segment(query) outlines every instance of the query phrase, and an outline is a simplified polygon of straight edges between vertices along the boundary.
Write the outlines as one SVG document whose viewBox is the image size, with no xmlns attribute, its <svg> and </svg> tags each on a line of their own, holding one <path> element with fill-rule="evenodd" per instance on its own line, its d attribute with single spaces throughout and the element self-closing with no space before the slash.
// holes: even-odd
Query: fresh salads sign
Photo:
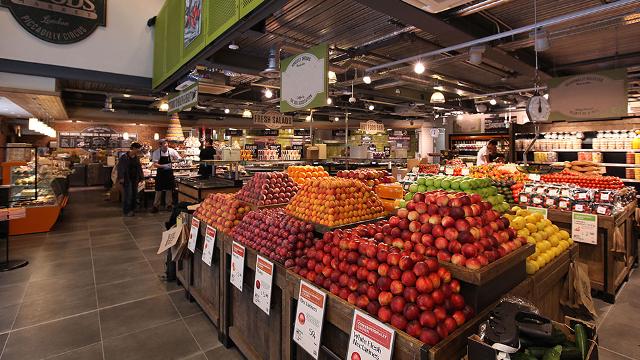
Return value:
<svg viewBox="0 0 640 360">
<path fill-rule="evenodd" d="M 322 44 L 310 49 L 306 52 L 283 60 L 280 65 L 281 75 L 281 91 L 280 112 L 288 112 L 316 108 L 326 106 L 327 102 L 328 86 L 328 48 L 326 44 Z"/>
<path fill-rule="evenodd" d="M 286 115 L 280 113 L 276 111 L 269 111 L 264 113 L 255 113 L 253 116 L 253 121 L 255 125 L 262 125 L 270 129 L 278 129 L 284 127 L 293 127 L 293 117 Z"/>
<path fill-rule="evenodd" d="M 0 0 L 0 5 L 8 8 L 16 21 L 28 32 L 42 40 L 57 44 L 69 44 L 82 41 L 94 32 L 98 26 L 106 26 L 106 0 Z"/>
</svg>

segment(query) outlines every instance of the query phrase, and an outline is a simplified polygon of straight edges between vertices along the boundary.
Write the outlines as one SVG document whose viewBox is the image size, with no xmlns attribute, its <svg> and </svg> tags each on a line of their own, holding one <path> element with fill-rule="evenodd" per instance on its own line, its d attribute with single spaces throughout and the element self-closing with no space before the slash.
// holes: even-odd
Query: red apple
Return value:
<svg viewBox="0 0 640 360">
<path fill-rule="evenodd" d="M 459 233 L 458 232 L 455 228 L 451 227 L 447 228 L 446 228 L 444 232 L 444 236 L 447 240 L 452 241 L 457 240 L 458 238 Z"/>
<path fill-rule="evenodd" d="M 461 249 L 462 254 L 468 259 L 473 258 L 477 256 L 478 250 L 474 245 L 470 244 L 464 244 Z"/>
<path fill-rule="evenodd" d="M 387 291 L 383 291 L 379 293 L 378 298 L 378 302 L 383 306 L 385 306 L 390 304 L 393 297 L 393 295 L 389 292 Z"/>
<path fill-rule="evenodd" d="M 426 327 L 432 329 L 436 327 L 437 323 L 437 319 L 434 313 L 430 310 L 426 310 L 421 313 L 419 317 L 419 321 L 421 326 Z"/>
<path fill-rule="evenodd" d="M 440 342 L 440 337 L 437 332 L 432 329 L 423 329 L 420 336 L 420 341 L 421 341 L 431 346 L 434 346 Z"/>
<path fill-rule="evenodd" d="M 391 320 L 392 312 L 388 306 L 382 306 L 378 309 L 377 318 L 383 322 L 387 323 Z"/>
<path fill-rule="evenodd" d="M 404 287 L 401 281 L 399 280 L 394 280 L 391 282 L 390 289 L 391 293 L 395 295 L 398 295 L 402 293 L 404 289 Z"/>
<path fill-rule="evenodd" d="M 405 330 L 407 325 L 407 321 L 404 317 L 404 316 L 397 314 L 393 314 L 391 317 L 391 325 L 401 330 Z"/>
<path fill-rule="evenodd" d="M 451 303 L 454 308 L 458 310 L 462 310 L 464 308 L 465 304 L 464 298 L 459 294 L 457 293 L 453 293 L 450 298 Z"/>
<path fill-rule="evenodd" d="M 416 302 L 418 296 L 418 292 L 416 288 L 414 287 L 405 287 L 404 291 L 403 292 L 403 297 L 409 302 Z"/>
<path fill-rule="evenodd" d="M 465 266 L 466 262 L 466 258 L 462 254 L 458 253 L 451 255 L 451 263 L 461 266 Z"/>
<path fill-rule="evenodd" d="M 417 291 L 424 294 L 425 293 L 430 293 L 433 289 L 433 285 L 429 277 L 425 276 L 421 276 L 416 280 L 416 284 L 415 284 Z"/>
<path fill-rule="evenodd" d="M 481 265 L 479 261 L 475 258 L 469 258 L 466 263 L 466 267 L 472 270 L 477 270 L 481 268 Z"/>
</svg>

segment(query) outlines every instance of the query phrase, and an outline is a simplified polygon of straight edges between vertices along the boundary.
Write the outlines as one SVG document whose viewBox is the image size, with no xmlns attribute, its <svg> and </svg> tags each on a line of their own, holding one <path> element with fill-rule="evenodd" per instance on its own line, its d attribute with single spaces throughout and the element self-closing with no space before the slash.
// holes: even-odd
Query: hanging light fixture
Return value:
<svg viewBox="0 0 640 360">
<path fill-rule="evenodd" d="M 245 118 L 252 118 L 252 112 L 250 110 L 246 109 L 245 109 L 242 114 L 242 117 Z"/>
<path fill-rule="evenodd" d="M 542 52 L 548 50 L 550 47 L 550 43 L 548 33 L 544 30 L 540 29 L 542 30 L 537 30 L 534 35 L 533 33 L 534 43 L 534 50 L 537 52 Z"/>
<path fill-rule="evenodd" d="M 336 116 L 334 119 L 335 122 L 338 122 L 340 120 L 339 117 Z"/>
<path fill-rule="evenodd" d="M 159 106 L 159 111 L 165 112 L 169 110 L 169 104 L 166 102 L 162 102 Z"/>
<path fill-rule="evenodd" d="M 371 84 L 372 80 L 370 76 L 369 75 L 365 75 L 363 78 L 363 82 L 366 84 Z"/>
<path fill-rule="evenodd" d="M 426 69 L 424 65 L 421 61 L 420 61 L 416 63 L 414 67 L 414 72 L 418 74 L 422 74 L 424 73 Z"/>
<path fill-rule="evenodd" d="M 129 138 L 129 134 L 128 132 L 124 132 L 123 134 L 123 138 L 124 140 L 128 140 Z"/>
<path fill-rule="evenodd" d="M 154 137 L 153 135 L 154 140 L 156 140 L 156 141 L 160 139 L 159 133 L 154 133 Z"/>
<path fill-rule="evenodd" d="M 268 87 L 264 92 L 264 96 L 269 99 L 273 97 L 273 93 Z"/>
<path fill-rule="evenodd" d="M 490 99 L 489 103 L 491 104 L 489 105 L 495 106 L 497 104 L 497 100 L 495 98 L 491 98 L 493 99 Z"/>
<path fill-rule="evenodd" d="M 333 71 L 328 71 L 328 83 L 331 84 L 335 84 L 337 81 L 337 76 L 335 72 Z"/>
<path fill-rule="evenodd" d="M 482 58 L 485 51 L 485 46 L 474 46 L 469 49 L 469 61 L 471 64 L 478 65 L 482 63 Z"/>
<path fill-rule="evenodd" d="M 433 92 L 430 99 L 430 103 L 435 104 L 441 104 L 446 102 L 444 101 L 446 101 L 443 93 L 439 91 L 434 91 L 436 92 Z"/>
<path fill-rule="evenodd" d="M 373 104 L 369 104 L 368 106 L 368 110 L 372 111 L 376 108 L 375 107 Z"/>
<path fill-rule="evenodd" d="M 230 109 L 229 108 L 225 108 L 224 111 L 225 114 L 229 114 L 230 113 Z"/>
<path fill-rule="evenodd" d="M 327 100 L 327 105 L 331 105 L 333 102 L 331 97 L 328 97 Z"/>
</svg>

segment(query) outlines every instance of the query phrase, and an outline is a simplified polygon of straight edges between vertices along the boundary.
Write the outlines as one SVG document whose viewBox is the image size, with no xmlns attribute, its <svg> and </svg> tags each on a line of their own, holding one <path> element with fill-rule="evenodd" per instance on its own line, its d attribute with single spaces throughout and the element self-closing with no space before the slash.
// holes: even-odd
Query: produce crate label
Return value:
<svg viewBox="0 0 640 360">
<path fill-rule="evenodd" d="M 270 304 L 271 298 L 274 267 L 273 263 L 267 259 L 257 254 L 256 265 L 253 302 L 256 305 L 268 315 L 270 314 Z"/>
<path fill-rule="evenodd" d="M 242 291 L 243 285 L 244 264 L 245 254 L 245 247 L 234 241 L 232 244 L 231 269 L 230 276 L 230 282 L 240 291 Z"/>
<path fill-rule="evenodd" d="M 468 176 L 470 172 L 469 168 L 462 168 L 461 171 L 461 175 L 464 176 Z"/>
<path fill-rule="evenodd" d="M 529 174 L 529 179 L 533 181 L 540 181 L 541 177 L 539 174 Z"/>
<path fill-rule="evenodd" d="M 555 188 L 551 188 L 553 189 L 549 189 L 548 194 L 549 196 L 553 197 L 557 197 L 559 194 L 559 189 Z"/>
<path fill-rule="evenodd" d="M 527 209 L 529 212 L 534 213 L 539 213 L 543 215 L 545 219 L 548 217 L 548 209 L 544 208 L 534 207 L 528 206 Z"/>
<path fill-rule="evenodd" d="M 296 318 L 293 337 L 295 342 L 316 359 L 318 359 L 323 322 L 325 309 L 326 297 L 325 293 L 304 281 L 300 281 L 299 298 L 296 313 Z"/>
<path fill-rule="evenodd" d="M 214 251 L 217 232 L 216 228 L 215 228 L 207 224 L 204 243 L 203 248 L 202 261 L 206 263 L 209 266 L 211 266 L 213 254 Z"/>
<path fill-rule="evenodd" d="M 572 212 L 572 237 L 574 241 L 582 243 L 593 244 L 593 245 L 597 244 L 598 216 L 593 214 L 587 214 L 576 212 Z"/>
<path fill-rule="evenodd" d="M 175 226 L 170 229 L 162 233 L 162 238 L 157 254 L 160 254 L 164 252 L 168 249 L 174 246 L 178 241 L 183 232 L 182 226 Z"/>
<path fill-rule="evenodd" d="M 561 196 L 564 197 L 572 197 L 572 193 L 570 189 L 562 189 L 561 192 Z"/>
<path fill-rule="evenodd" d="M 454 169 L 451 167 L 447 167 L 449 166 L 445 167 L 445 174 L 448 175 L 453 175 L 454 173 Z"/>
<path fill-rule="evenodd" d="M 195 252 L 196 244 L 199 231 L 200 224 L 200 220 L 195 217 L 193 217 L 191 221 L 191 226 L 188 243 L 188 249 L 193 253 Z"/>
<path fill-rule="evenodd" d="M 391 360 L 395 336 L 395 331 L 390 327 L 367 315 L 355 309 L 353 320 L 347 355 L 347 359 L 358 360 Z"/>
</svg>

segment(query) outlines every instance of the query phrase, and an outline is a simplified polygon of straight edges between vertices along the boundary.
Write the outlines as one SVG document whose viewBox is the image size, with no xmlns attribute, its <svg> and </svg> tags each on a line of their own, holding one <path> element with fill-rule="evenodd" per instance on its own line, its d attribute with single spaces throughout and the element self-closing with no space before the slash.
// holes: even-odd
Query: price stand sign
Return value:
<svg viewBox="0 0 640 360">
<path fill-rule="evenodd" d="M 188 242 L 188 249 L 193 253 L 195 252 L 196 244 L 199 231 L 200 224 L 200 220 L 195 217 L 192 217 L 191 224 L 190 232 Z"/>
<path fill-rule="evenodd" d="M 268 315 L 270 314 L 270 305 L 272 289 L 272 285 L 274 266 L 272 262 L 257 254 L 254 288 L 254 292 L 253 303 L 256 305 Z"/>
<path fill-rule="evenodd" d="M 392 357 L 395 335 L 395 331 L 390 327 L 367 315 L 358 310 L 354 310 L 352 326 L 347 355 L 347 359 L 356 360 L 390 360 Z"/>
<path fill-rule="evenodd" d="M 526 210 L 532 213 L 538 213 L 542 214 L 545 219 L 548 217 L 548 209 L 544 208 L 528 206 Z"/>
<path fill-rule="evenodd" d="M 213 226 L 207 225 L 205 233 L 205 239 L 203 247 L 202 261 L 206 263 L 209 266 L 211 266 L 214 248 L 215 248 L 215 243 L 217 231 Z"/>
<path fill-rule="evenodd" d="M 591 244 L 595 245 L 598 241 L 597 237 L 598 221 L 598 216 L 593 214 L 588 214 L 576 212 L 572 212 L 572 236 L 573 240 L 577 242 Z"/>
<path fill-rule="evenodd" d="M 470 172 L 470 169 L 467 167 L 461 169 L 461 175 L 464 176 L 468 176 Z"/>
<path fill-rule="evenodd" d="M 296 312 L 296 315 L 293 339 L 299 345 L 315 359 L 318 359 L 319 353 L 321 336 L 326 302 L 326 294 L 320 290 L 304 281 L 300 281 L 299 296 Z"/>
<path fill-rule="evenodd" d="M 231 269 L 230 276 L 230 282 L 240 291 L 242 291 L 243 285 L 244 264 L 245 252 L 245 247 L 234 241 L 232 244 Z"/>
<path fill-rule="evenodd" d="M 535 174 L 531 173 L 529 174 L 528 175 L 529 179 L 533 181 L 540 181 L 541 179 L 541 175 L 539 174 Z"/>
</svg>

